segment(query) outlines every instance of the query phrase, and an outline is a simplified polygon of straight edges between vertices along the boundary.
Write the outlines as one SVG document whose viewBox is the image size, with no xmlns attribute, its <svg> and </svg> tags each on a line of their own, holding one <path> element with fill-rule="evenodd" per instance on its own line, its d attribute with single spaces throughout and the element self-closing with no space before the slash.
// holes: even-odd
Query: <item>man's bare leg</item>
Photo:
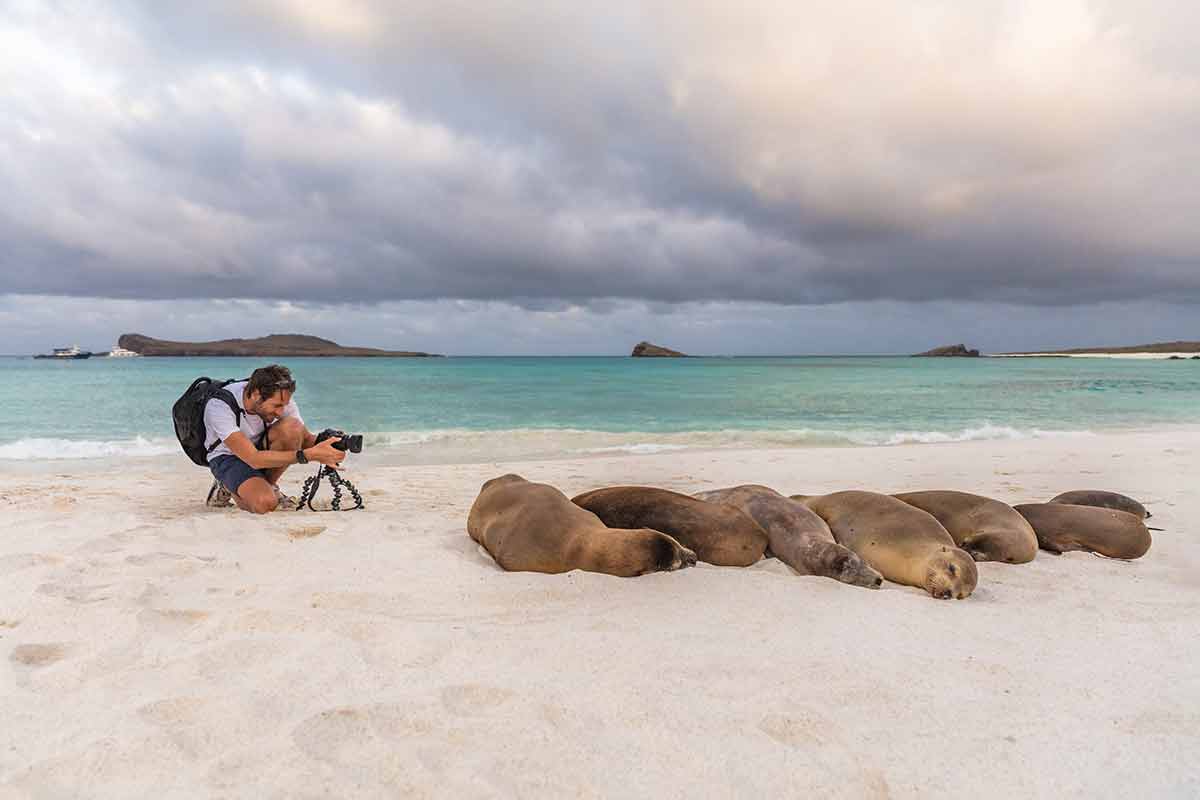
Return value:
<svg viewBox="0 0 1200 800">
<path fill-rule="evenodd" d="M 268 513 L 276 509 L 279 502 L 275 492 L 274 485 L 260 477 L 251 477 L 242 482 L 238 489 L 237 493 L 233 495 L 235 501 L 239 508 L 258 514 Z"/>
<path fill-rule="evenodd" d="M 295 417 L 284 417 L 268 429 L 268 449 L 272 451 L 293 452 L 302 448 L 305 428 Z M 279 480 L 289 466 L 284 466 L 263 470 L 268 482 L 273 485 L 277 485 Z"/>
</svg>

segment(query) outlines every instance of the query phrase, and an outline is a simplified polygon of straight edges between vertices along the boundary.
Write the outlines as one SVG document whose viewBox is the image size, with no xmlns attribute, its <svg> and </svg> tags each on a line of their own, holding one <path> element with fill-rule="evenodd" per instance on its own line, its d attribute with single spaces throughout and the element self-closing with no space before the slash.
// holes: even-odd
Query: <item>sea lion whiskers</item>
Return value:
<svg viewBox="0 0 1200 800">
<path fill-rule="evenodd" d="M 881 587 L 883 580 L 881 575 L 864 562 L 860 556 L 852 551 L 847 550 L 837 554 L 833 562 L 830 574 L 840 581 L 852 585 L 876 589 Z"/>
<path fill-rule="evenodd" d="M 965 599 L 978 582 L 978 572 L 973 559 L 963 557 L 961 549 L 956 548 L 942 547 L 939 552 L 929 559 L 926 570 L 925 587 L 932 596 L 939 599 Z"/>
</svg>

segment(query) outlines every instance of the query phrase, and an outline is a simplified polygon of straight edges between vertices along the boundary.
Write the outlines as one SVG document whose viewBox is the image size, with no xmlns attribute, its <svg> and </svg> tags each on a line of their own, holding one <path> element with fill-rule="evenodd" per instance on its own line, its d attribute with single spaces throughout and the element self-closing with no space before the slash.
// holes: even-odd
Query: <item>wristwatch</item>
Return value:
<svg viewBox="0 0 1200 800">
<path fill-rule="evenodd" d="M 298 464 L 307 464 L 309 460 L 302 449 L 298 449 L 296 452 L 296 459 Z"/>
</svg>

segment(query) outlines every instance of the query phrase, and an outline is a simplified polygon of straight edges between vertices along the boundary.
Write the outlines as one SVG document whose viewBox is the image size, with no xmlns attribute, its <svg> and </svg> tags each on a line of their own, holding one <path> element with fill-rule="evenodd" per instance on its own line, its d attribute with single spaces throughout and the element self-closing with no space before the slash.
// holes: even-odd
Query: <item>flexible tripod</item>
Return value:
<svg viewBox="0 0 1200 800">
<path fill-rule="evenodd" d="M 364 508 L 364 503 L 360 494 L 350 481 L 342 478 L 335 469 L 328 466 L 322 466 L 316 474 L 306 479 L 298 504 L 298 508 L 308 507 L 311 511 L 325 511 L 358 510 Z M 322 477 L 327 477 L 333 490 L 333 500 L 329 509 L 317 509 L 312 506 L 312 502 L 317 494 Z M 342 489 L 343 485 L 353 497 L 356 504 L 353 508 L 341 509 Z"/>
</svg>

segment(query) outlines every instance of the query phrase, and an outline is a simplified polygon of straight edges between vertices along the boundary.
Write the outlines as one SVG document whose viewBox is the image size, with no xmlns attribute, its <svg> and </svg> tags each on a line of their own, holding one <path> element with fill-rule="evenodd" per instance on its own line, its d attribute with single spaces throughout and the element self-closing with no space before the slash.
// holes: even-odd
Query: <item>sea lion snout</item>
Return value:
<svg viewBox="0 0 1200 800">
<path fill-rule="evenodd" d="M 692 550 L 685 547 L 672 537 L 651 529 L 642 529 L 640 532 L 648 536 L 648 545 L 654 551 L 653 560 L 659 571 L 674 571 L 693 566 L 697 563 L 696 553 Z"/>
<path fill-rule="evenodd" d="M 957 548 L 942 547 L 930 561 L 926 575 L 925 587 L 933 597 L 940 599 L 964 599 L 972 593 L 978 581 L 978 571 L 973 558 L 965 552 Z"/>
<path fill-rule="evenodd" d="M 861 557 L 851 551 L 846 550 L 835 559 L 833 566 L 833 573 L 839 581 L 852 585 L 868 588 L 877 589 L 881 587 L 883 580 L 880 573 L 867 564 Z"/>
<path fill-rule="evenodd" d="M 990 560 L 989 555 L 995 549 L 989 537 L 986 533 L 981 533 L 964 539 L 960 546 L 963 551 L 967 552 L 976 562 Z"/>
</svg>

